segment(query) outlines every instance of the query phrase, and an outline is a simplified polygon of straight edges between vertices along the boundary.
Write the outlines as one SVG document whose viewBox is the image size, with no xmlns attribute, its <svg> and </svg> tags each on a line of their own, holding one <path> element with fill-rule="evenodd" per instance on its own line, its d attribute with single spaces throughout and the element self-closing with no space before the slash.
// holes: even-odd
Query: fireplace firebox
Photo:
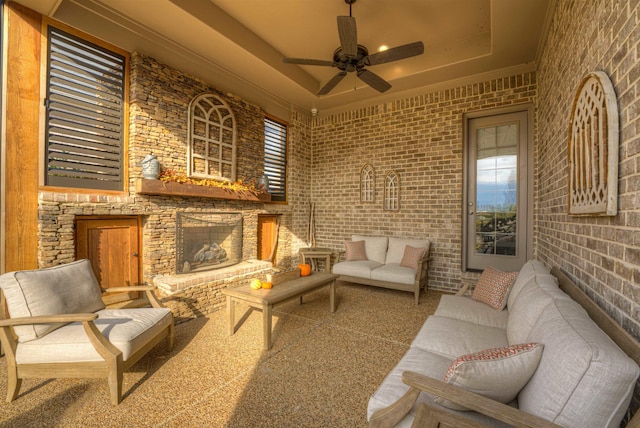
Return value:
<svg viewBox="0 0 640 428">
<path fill-rule="evenodd" d="M 176 274 L 189 273 L 221 268 L 242 262 L 242 241 L 243 237 L 242 228 L 243 218 L 241 213 L 188 213 L 178 212 L 176 220 Z"/>
</svg>

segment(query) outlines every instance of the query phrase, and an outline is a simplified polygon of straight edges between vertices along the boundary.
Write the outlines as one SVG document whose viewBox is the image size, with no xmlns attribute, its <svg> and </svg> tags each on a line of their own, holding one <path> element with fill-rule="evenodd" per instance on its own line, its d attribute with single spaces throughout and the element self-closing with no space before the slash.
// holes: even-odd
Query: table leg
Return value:
<svg viewBox="0 0 640 428">
<path fill-rule="evenodd" d="M 272 306 L 264 303 L 263 308 L 263 318 L 264 340 L 264 349 L 268 351 L 271 347 L 271 340 L 272 318 Z"/>
<path fill-rule="evenodd" d="M 333 279 L 329 287 L 330 289 L 330 310 L 332 313 L 336 311 L 335 304 L 335 297 L 336 285 L 336 281 L 334 280 Z"/>
<path fill-rule="evenodd" d="M 235 327 L 234 323 L 235 313 L 235 303 L 232 298 L 231 296 L 227 296 L 227 307 L 229 323 L 229 334 L 230 336 L 234 334 Z"/>
<path fill-rule="evenodd" d="M 328 254 L 325 258 L 325 272 L 331 273 L 330 272 L 330 260 L 331 256 L 329 255 Z"/>
</svg>

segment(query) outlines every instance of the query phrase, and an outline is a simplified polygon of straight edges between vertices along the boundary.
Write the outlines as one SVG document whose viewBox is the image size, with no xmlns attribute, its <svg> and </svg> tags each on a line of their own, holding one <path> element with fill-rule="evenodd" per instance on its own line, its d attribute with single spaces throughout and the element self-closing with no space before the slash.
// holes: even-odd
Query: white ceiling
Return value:
<svg viewBox="0 0 640 428">
<path fill-rule="evenodd" d="M 352 72 L 328 95 L 317 97 L 316 92 L 338 72 L 337 68 L 283 64 L 282 57 L 289 57 L 331 60 L 335 49 L 340 45 L 336 21 L 338 15 L 349 15 L 349 5 L 343 0 L 17 0 L 42 14 L 71 25 L 132 52 L 138 51 L 261 106 L 270 113 L 287 118 L 286 112 L 293 108 L 308 111 L 314 107 L 322 114 L 383 102 L 420 92 L 533 70 L 557 0 L 357 0 L 352 7 L 352 15 L 357 19 L 358 41 L 373 53 L 382 45 L 393 47 L 417 41 L 425 43 L 425 53 L 419 56 L 368 68 L 392 84 L 391 90 L 381 94 L 359 81 Z"/>
</svg>

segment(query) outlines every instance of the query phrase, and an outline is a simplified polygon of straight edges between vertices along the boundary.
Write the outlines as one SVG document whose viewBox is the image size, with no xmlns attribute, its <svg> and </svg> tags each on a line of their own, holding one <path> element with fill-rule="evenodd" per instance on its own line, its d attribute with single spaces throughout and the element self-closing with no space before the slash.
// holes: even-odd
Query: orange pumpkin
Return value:
<svg viewBox="0 0 640 428">
<path fill-rule="evenodd" d="M 262 288 L 265 289 L 271 289 L 273 285 L 272 286 L 272 282 L 262 282 L 261 285 Z"/>
<path fill-rule="evenodd" d="M 309 276 L 311 273 L 311 265 L 307 264 L 299 264 L 298 267 L 300 270 L 301 277 L 302 276 Z"/>
</svg>

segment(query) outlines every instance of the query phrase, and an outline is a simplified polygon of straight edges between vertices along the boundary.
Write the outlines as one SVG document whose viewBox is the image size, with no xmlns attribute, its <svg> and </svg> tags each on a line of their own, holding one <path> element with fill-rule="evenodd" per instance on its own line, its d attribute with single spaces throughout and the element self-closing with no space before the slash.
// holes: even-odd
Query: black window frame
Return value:
<svg viewBox="0 0 640 428">
<path fill-rule="evenodd" d="M 128 54 L 89 40 L 90 36 L 85 38 L 48 23 L 47 28 L 47 54 L 45 113 L 44 184 L 53 187 L 88 189 L 104 191 L 124 191 L 127 178 L 126 143 L 128 120 L 127 113 L 128 93 Z"/>
</svg>

